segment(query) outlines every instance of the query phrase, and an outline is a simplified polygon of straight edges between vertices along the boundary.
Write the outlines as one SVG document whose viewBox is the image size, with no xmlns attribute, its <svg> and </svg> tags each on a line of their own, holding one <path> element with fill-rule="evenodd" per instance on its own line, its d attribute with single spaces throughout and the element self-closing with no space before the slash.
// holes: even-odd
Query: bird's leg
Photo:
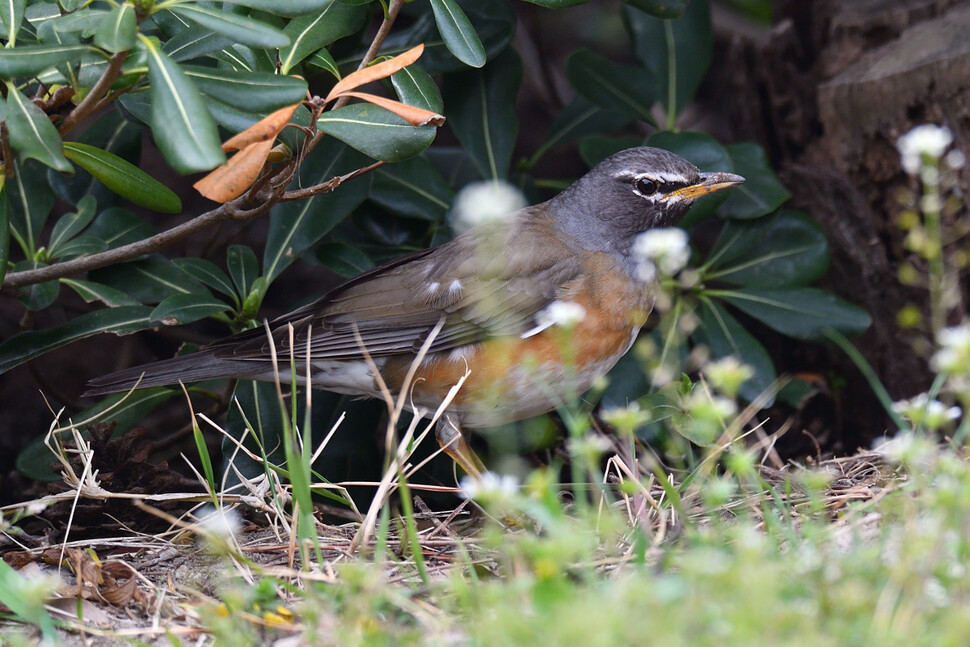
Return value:
<svg viewBox="0 0 970 647">
<path fill-rule="evenodd" d="M 460 428 L 460 415 L 445 412 L 436 424 L 436 437 L 444 452 L 454 460 L 466 473 L 475 478 L 479 478 L 487 471 L 484 465 L 468 444 Z"/>
</svg>

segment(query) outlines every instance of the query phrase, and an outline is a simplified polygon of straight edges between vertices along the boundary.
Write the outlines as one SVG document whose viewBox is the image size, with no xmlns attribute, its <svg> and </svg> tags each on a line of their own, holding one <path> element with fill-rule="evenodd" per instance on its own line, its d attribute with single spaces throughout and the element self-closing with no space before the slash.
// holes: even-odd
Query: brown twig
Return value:
<svg viewBox="0 0 970 647">
<path fill-rule="evenodd" d="M 341 176 L 337 176 L 326 182 L 302 189 L 285 192 L 280 198 L 280 202 L 296 200 L 311 197 L 323 193 L 329 192 L 334 190 L 345 182 L 376 169 L 385 163 L 382 161 L 378 161 L 365 167 L 357 169 Z"/>
<path fill-rule="evenodd" d="M 270 209 L 277 196 L 270 192 L 266 192 L 253 201 L 254 208 L 244 199 L 237 199 L 199 216 L 187 222 L 155 235 L 111 250 L 36 269 L 11 273 L 4 278 L 3 289 L 17 288 L 74 275 L 89 271 L 158 251 L 162 248 L 215 225 L 228 220 L 246 221 L 261 215 Z"/>
<path fill-rule="evenodd" d="M 58 129 L 59 133 L 63 135 L 74 127 L 93 112 L 101 98 L 107 93 L 113 83 L 120 75 L 122 65 L 129 51 L 125 50 L 117 53 L 112 56 L 108 67 L 81 102 L 65 117 Z"/>
</svg>

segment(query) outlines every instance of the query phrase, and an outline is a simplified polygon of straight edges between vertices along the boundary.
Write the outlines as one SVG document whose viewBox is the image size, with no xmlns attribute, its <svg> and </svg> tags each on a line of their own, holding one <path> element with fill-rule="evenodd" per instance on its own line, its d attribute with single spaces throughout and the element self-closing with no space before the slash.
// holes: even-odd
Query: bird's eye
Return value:
<svg viewBox="0 0 970 647">
<path fill-rule="evenodd" d="M 634 188 L 640 195 L 645 196 L 654 194 L 659 188 L 659 184 L 656 182 L 644 177 L 635 179 L 634 184 Z"/>
</svg>

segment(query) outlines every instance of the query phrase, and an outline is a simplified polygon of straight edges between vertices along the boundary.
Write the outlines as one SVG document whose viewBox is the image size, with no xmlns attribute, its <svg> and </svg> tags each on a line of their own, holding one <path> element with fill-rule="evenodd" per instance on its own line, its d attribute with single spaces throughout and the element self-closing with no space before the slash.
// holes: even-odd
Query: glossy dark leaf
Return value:
<svg viewBox="0 0 970 647">
<path fill-rule="evenodd" d="M 140 206 L 164 213 L 179 213 L 182 208 L 181 201 L 175 193 L 139 168 L 118 156 L 98 148 L 77 142 L 64 142 L 64 153 L 69 159 L 83 168 L 100 181 L 111 191 Z"/>
<path fill-rule="evenodd" d="M 486 52 L 471 22 L 454 0 L 431 0 L 431 4 L 438 30 L 448 49 L 459 60 L 472 67 L 482 67 L 486 61 Z"/>
<path fill-rule="evenodd" d="M 249 294 L 253 284 L 259 274 L 259 264 L 255 254 L 250 246 L 240 245 L 231 245 L 227 251 L 227 266 L 234 285 L 238 294 L 244 298 Z"/>
<path fill-rule="evenodd" d="M 172 259 L 172 261 L 176 266 L 185 271 L 198 281 L 212 289 L 234 300 L 234 304 L 238 307 L 241 303 L 235 287 L 227 274 L 213 263 L 205 259 L 193 257 Z"/>
<path fill-rule="evenodd" d="M 719 280 L 748 287 L 791 287 L 805 285 L 821 277 L 828 267 L 829 260 L 827 243 L 821 227 L 805 214 L 790 210 L 782 210 L 773 215 L 752 221 L 731 220 L 726 222 L 710 255 L 710 266 L 704 273 L 704 280 Z"/>
<path fill-rule="evenodd" d="M 316 195 L 303 200 L 278 203 L 271 211 L 269 230 L 263 260 L 263 274 L 270 283 L 294 260 L 298 258 L 362 203 L 368 194 L 372 176 L 368 174 L 343 183 L 336 191 Z M 323 141 L 310 155 L 301 167 L 299 175 L 291 184 L 290 189 L 305 188 L 326 182 L 335 177 L 364 166 L 370 161 L 341 143 L 329 138 Z"/>
<path fill-rule="evenodd" d="M 305 65 L 319 68 L 328 72 L 338 80 L 342 77 L 338 66 L 333 57 L 326 48 L 321 48 L 315 52 L 305 60 Z"/>
<path fill-rule="evenodd" d="M 724 308 L 715 302 L 706 299 L 698 310 L 700 325 L 695 333 L 711 351 L 712 359 L 734 356 L 753 370 L 754 375 L 741 386 L 739 393 L 741 397 L 750 402 L 770 388 L 778 377 L 772 361 L 762 344 L 750 333 Z M 764 406 L 771 406 L 775 400 L 773 396 Z"/>
<path fill-rule="evenodd" d="M 69 61 L 76 61 L 85 53 L 92 50 L 88 45 L 68 45 L 54 44 L 52 45 L 22 45 L 15 48 L 0 48 L 0 78 L 10 79 L 17 77 L 34 76 L 58 64 Z"/>
<path fill-rule="evenodd" d="M 231 4 L 235 4 L 261 10 L 276 15 L 290 17 L 316 13 L 326 9 L 336 1 L 352 4 L 346 0 L 225 0 Z"/>
<path fill-rule="evenodd" d="M 160 322 L 165 325 L 182 325 L 202 319 L 206 317 L 226 312 L 231 309 L 228 304 L 208 294 L 173 294 L 162 300 L 149 316 L 153 322 Z"/>
<path fill-rule="evenodd" d="M 26 4 L 26 0 L 8 0 L 0 4 L 0 18 L 7 30 L 5 39 L 11 48 L 15 46 L 17 34 L 22 24 L 24 16 Z"/>
<path fill-rule="evenodd" d="M 518 120 L 515 111 L 515 100 L 522 77 L 522 68 L 518 55 L 510 48 L 497 58 L 489 62 L 483 69 L 464 72 L 446 76 L 443 86 L 444 101 L 447 107 L 449 124 L 467 152 L 471 155 L 484 178 L 507 178 L 510 169 L 512 156 L 518 128 Z"/>
<path fill-rule="evenodd" d="M 565 8 L 585 4 L 590 0 L 526 0 L 526 1 L 546 8 L 555 9 Z"/>
<path fill-rule="evenodd" d="M 138 301 L 121 291 L 92 281 L 64 278 L 59 281 L 64 285 L 72 289 L 87 303 L 99 301 L 110 307 L 114 307 L 130 305 L 139 305 Z"/>
<path fill-rule="evenodd" d="M 207 295 L 208 291 L 188 273 L 161 256 L 153 256 L 143 260 L 128 262 L 97 270 L 89 274 L 90 279 L 105 284 L 128 294 L 142 303 L 159 303 L 174 294 L 184 294 Z"/>
<path fill-rule="evenodd" d="M 278 48 L 290 45 L 290 37 L 282 31 L 262 22 L 243 16 L 220 10 L 200 4 L 186 4 L 175 6 L 170 10 L 201 26 L 225 37 L 237 43 L 249 45 L 256 47 Z"/>
<path fill-rule="evenodd" d="M 185 65 L 181 68 L 202 93 L 232 106 L 244 107 L 247 112 L 258 113 L 268 113 L 281 107 L 294 104 L 306 98 L 307 88 L 306 81 L 296 77 L 260 72 L 240 72 L 226 69 Z"/>
<path fill-rule="evenodd" d="M 172 59 L 145 39 L 144 43 L 148 54 L 151 97 L 151 125 L 154 139 L 169 164 L 179 173 L 188 173 L 209 170 L 223 163 L 225 159 L 216 126 L 194 84 L 186 76 Z"/>
<path fill-rule="evenodd" d="M 374 178 L 369 198 L 390 211 L 403 215 L 441 222 L 454 198 L 454 192 L 448 184 L 426 159 L 418 156 L 409 160 L 391 165 L 384 166 L 374 171 Z"/>
<path fill-rule="evenodd" d="M 89 7 L 87 10 L 67 13 L 51 21 L 54 31 L 60 33 L 76 33 L 82 38 L 90 38 L 101 24 L 102 20 L 108 16 L 110 12 L 106 10 L 93 9 Z"/>
<path fill-rule="evenodd" d="M 156 233 L 153 227 L 146 222 L 140 217 L 131 212 L 119 207 L 112 207 L 101 212 L 87 230 L 88 235 L 96 236 L 104 240 L 108 248 L 116 248 L 151 236 Z"/>
<path fill-rule="evenodd" d="M 14 177 L 6 182 L 6 186 L 10 209 L 9 220 L 11 234 L 20 245 L 26 256 L 30 257 L 36 249 L 39 235 L 55 204 L 55 197 L 48 183 L 42 166 L 34 162 L 28 161 L 22 164 L 14 162 Z"/>
<path fill-rule="evenodd" d="M 81 232 L 93 219 L 97 212 L 97 206 L 96 199 L 92 196 L 85 196 L 76 206 L 76 211 L 65 214 L 55 223 L 50 236 L 48 246 L 48 252 L 52 258 L 57 258 L 61 247 L 69 240 Z"/>
<path fill-rule="evenodd" d="M 629 116 L 605 109 L 578 94 L 555 118 L 545 141 L 532 159 L 537 160 L 550 149 L 570 141 L 598 133 L 616 130 L 628 124 L 632 120 Z"/>
<path fill-rule="evenodd" d="M 708 294 L 722 299 L 779 332 L 794 338 L 815 341 L 824 341 L 826 331 L 831 328 L 847 335 L 861 334 L 871 323 L 871 318 L 864 310 L 828 292 L 816 288 L 800 287 L 780 289 L 710 290 Z"/>
<path fill-rule="evenodd" d="M 735 172 L 747 178 L 745 183 L 733 189 L 731 194 L 717 212 L 725 218 L 750 219 L 761 217 L 775 210 L 790 197 L 790 193 L 784 188 L 771 168 L 763 149 L 755 143 L 747 142 L 726 146 L 727 150 L 732 160 Z"/>
<path fill-rule="evenodd" d="M 362 251 L 357 247 L 343 243 L 337 242 L 333 243 L 324 243 L 317 246 L 314 250 L 314 255 L 318 261 L 339 275 L 344 278 L 350 278 L 375 267 L 373 261 Z"/>
<path fill-rule="evenodd" d="M 123 2 L 102 18 L 94 35 L 94 42 L 97 46 L 110 52 L 118 52 L 132 49 L 136 41 L 137 26 L 134 6 L 127 2 Z"/>
<path fill-rule="evenodd" d="M 233 45 L 233 41 L 226 37 L 199 25 L 192 25 L 176 33 L 162 45 L 162 51 L 168 55 L 172 61 L 178 62 L 193 59 L 229 48 Z"/>
<path fill-rule="evenodd" d="M 5 182 L 0 185 L 0 285 L 6 275 L 9 259 L 10 227 L 10 209 L 7 191 Z"/>
<path fill-rule="evenodd" d="M 31 101 L 26 98 L 13 83 L 7 82 L 6 116 L 10 145 L 21 160 L 31 158 L 62 173 L 73 174 L 75 169 L 63 155 L 63 141 L 47 115 Z"/>
<path fill-rule="evenodd" d="M 623 8 L 623 13 L 638 60 L 658 83 L 660 101 L 667 118 L 667 128 L 671 129 L 677 116 L 694 96 L 711 62 L 713 43 L 709 3 L 705 1 L 689 2 L 683 16 L 675 20 L 665 20 L 635 8 L 631 2 Z"/>
<path fill-rule="evenodd" d="M 428 126 L 413 126 L 401 118 L 382 108 L 366 103 L 356 103 L 334 110 L 324 112 L 316 123 L 321 130 L 373 158 L 387 162 L 396 162 L 412 157 L 428 147 L 435 137 L 436 128 Z"/>
<path fill-rule="evenodd" d="M 28 310 L 39 311 L 47 308 L 55 302 L 59 294 L 60 284 L 55 279 L 28 286 L 18 294 L 18 298 Z M 46 267 L 47 263 L 31 260 L 26 260 L 15 264 L 10 271 L 17 272 L 26 271 Z"/>
<path fill-rule="evenodd" d="M 653 123 L 651 111 L 659 96 L 657 82 L 646 69 L 633 66 L 620 65 L 588 50 L 580 50 L 572 53 L 567 61 L 567 74 L 572 84 L 583 97 L 597 105 L 632 117 Z"/>
<path fill-rule="evenodd" d="M 64 323 L 44 330 L 23 332 L 8 338 L 0 344 L 0 374 L 12 368 L 52 350 L 77 340 L 106 332 L 122 335 L 151 327 L 152 323 L 149 317 L 152 308 L 145 306 L 125 306 L 100 310 L 79 315 Z"/>
<path fill-rule="evenodd" d="M 367 15 L 366 7 L 354 6 L 334 0 L 321 10 L 291 20 L 283 30 L 291 40 L 289 45 L 280 49 L 279 56 L 281 74 L 288 74 L 299 63 L 313 53 L 337 40 L 355 32 L 360 28 Z"/>
<path fill-rule="evenodd" d="M 443 112 L 444 106 L 440 91 L 431 76 L 417 65 L 410 65 L 391 76 L 391 81 L 399 100 L 403 103 L 439 113 Z"/>
<path fill-rule="evenodd" d="M 106 250 L 107 246 L 103 240 L 97 237 L 85 234 L 82 234 L 67 241 L 59 248 L 57 256 L 58 260 L 65 260 L 76 257 L 92 255 Z"/>
<path fill-rule="evenodd" d="M 586 165 L 591 168 L 610 156 L 623 150 L 640 145 L 643 139 L 637 136 L 611 137 L 603 135 L 593 135 L 582 140 L 579 148 L 581 156 Z"/>
</svg>

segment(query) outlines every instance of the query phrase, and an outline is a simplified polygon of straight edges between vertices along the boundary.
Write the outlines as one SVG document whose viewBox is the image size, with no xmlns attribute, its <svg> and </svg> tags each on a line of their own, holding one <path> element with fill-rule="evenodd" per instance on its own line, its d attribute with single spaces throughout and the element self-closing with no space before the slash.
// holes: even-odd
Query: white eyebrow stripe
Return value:
<svg viewBox="0 0 970 647">
<path fill-rule="evenodd" d="M 623 169 L 613 176 L 619 179 L 629 179 L 638 180 L 643 178 L 664 183 L 672 183 L 689 184 L 690 180 L 685 176 L 679 173 L 662 171 L 638 172 L 633 169 Z"/>
</svg>

